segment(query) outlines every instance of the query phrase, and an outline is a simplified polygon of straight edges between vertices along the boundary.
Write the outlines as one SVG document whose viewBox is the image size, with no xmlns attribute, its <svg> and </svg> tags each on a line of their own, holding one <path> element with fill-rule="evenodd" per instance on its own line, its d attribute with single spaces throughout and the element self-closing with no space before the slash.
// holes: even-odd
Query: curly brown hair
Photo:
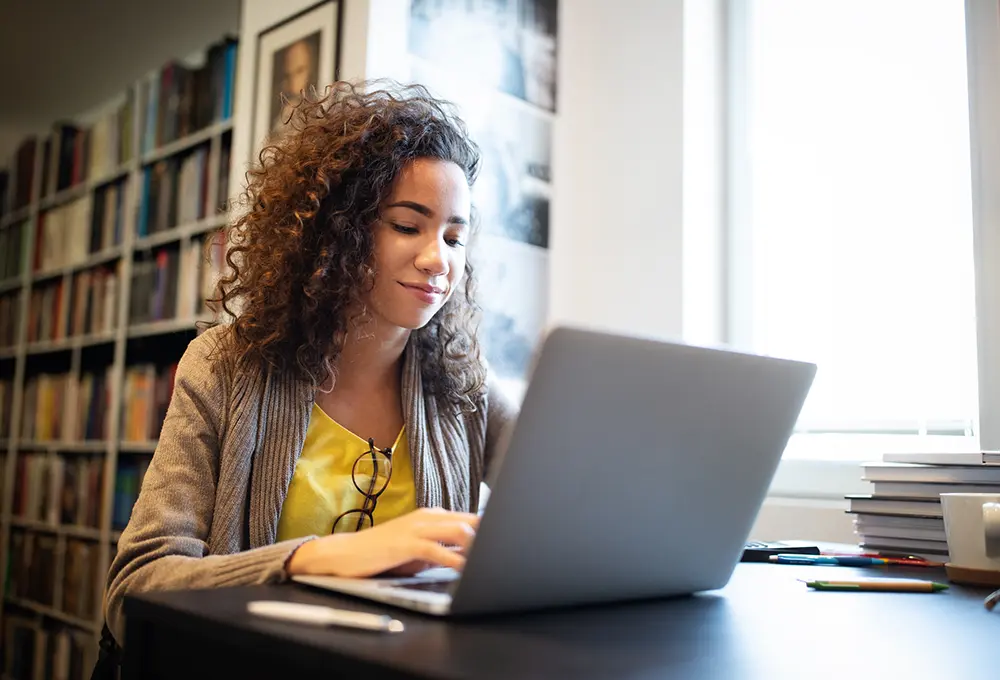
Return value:
<svg viewBox="0 0 1000 680">
<path fill-rule="evenodd" d="M 353 324 L 370 315 L 362 299 L 374 282 L 373 229 L 395 180 L 406 165 L 419 158 L 450 161 L 462 168 L 471 188 L 480 166 L 479 150 L 449 103 L 433 98 L 423 86 L 381 81 L 357 84 L 337 82 L 320 95 L 305 95 L 288 119 L 288 129 L 261 151 L 257 162 L 246 174 L 246 186 L 239 198 L 245 209 L 229 230 L 228 273 L 221 277 L 213 303 L 232 317 L 231 350 L 239 362 L 246 361 L 287 371 L 317 387 L 334 374 L 334 365 Z M 485 372 L 475 331 L 476 313 L 474 268 L 467 262 L 464 275 L 464 294 L 454 294 L 427 325 L 410 335 L 420 355 L 425 392 L 467 411 L 485 388 Z M 351 310 L 362 310 L 350 319 Z"/>
</svg>

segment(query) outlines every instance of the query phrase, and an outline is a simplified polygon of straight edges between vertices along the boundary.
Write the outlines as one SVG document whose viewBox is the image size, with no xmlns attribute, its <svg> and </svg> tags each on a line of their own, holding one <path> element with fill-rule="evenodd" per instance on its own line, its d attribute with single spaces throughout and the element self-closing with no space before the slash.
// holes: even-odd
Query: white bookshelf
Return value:
<svg viewBox="0 0 1000 680">
<path fill-rule="evenodd" d="M 134 362 L 130 350 L 135 342 L 164 344 L 161 361 L 178 360 L 185 344 L 198 333 L 197 322 L 211 320 L 206 314 L 131 324 L 133 263 L 160 248 L 177 245 L 180 252 L 225 227 L 227 216 L 221 213 L 220 174 L 229 170 L 222 167 L 223 145 L 231 143 L 233 116 L 213 123 L 181 138 L 146 151 L 142 147 L 146 116 L 144 86 L 155 74 L 150 74 L 127 88 L 133 104 L 130 128 L 131 159 L 110 171 L 48 196 L 42 196 L 43 134 L 36 143 L 30 204 L 0 218 L 0 230 L 28 223 L 27 257 L 16 279 L 0 280 L 0 295 L 17 295 L 15 345 L 0 348 L 0 379 L 13 379 L 10 431 L 0 441 L 2 500 L 0 504 L 0 563 L 4 573 L 3 596 L 0 600 L 0 636 L 5 632 L 7 619 L 27 620 L 40 629 L 53 622 L 91 633 L 95 646 L 103 621 L 101 605 L 111 549 L 121 532 L 113 523 L 118 464 L 133 456 L 149 456 L 155 448 L 155 436 L 142 442 L 122 440 L 126 369 Z M 107 437 L 97 440 L 34 441 L 21 438 L 28 375 L 40 366 L 62 365 L 70 383 L 77 385 L 84 371 L 94 370 L 87 362 L 99 365 L 99 372 L 107 376 Z M 80 457 L 101 460 L 99 519 L 96 527 L 60 523 L 58 516 L 45 519 L 21 517 L 13 512 L 20 457 L 32 455 L 71 460 Z M 100 189 L 121 180 L 127 181 L 121 198 L 120 243 L 45 271 L 33 271 L 39 221 L 43 212 L 91 196 L 86 222 L 89 231 Z M 136 234 L 145 167 L 199 148 L 206 148 L 205 217 L 139 238 Z M 35 602 L 8 592 L 7 577 L 12 531 L 54 538 L 56 543 L 52 603 Z M 108 265 L 118 266 L 113 330 L 72 336 L 75 275 Z M 67 541 L 83 540 L 97 546 L 96 570 L 93 574 L 91 616 L 82 617 L 64 612 L 62 587 L 67 560 Z M 48 281 L 61 281 L 66 292 L 57 313 L 65 316 L 66 338 L 27 342 L 33 288 Z M 69 389 L 61 410 L 64 418 L 79 418 L 76 389 Z M 200 289 L 196 284 L 184 292 L 197 295 Z M 9 657 L 0 672 L 8 673 Z"/>
</svg>

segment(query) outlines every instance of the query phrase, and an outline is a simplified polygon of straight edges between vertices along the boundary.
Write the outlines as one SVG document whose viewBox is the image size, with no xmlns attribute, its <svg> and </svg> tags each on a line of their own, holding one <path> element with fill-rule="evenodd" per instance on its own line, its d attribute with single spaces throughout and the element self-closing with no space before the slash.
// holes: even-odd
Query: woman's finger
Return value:
<svg viewBox="0 0 1000 680">
<path fill-rule="evenodd" d="M 426 525 L 419 528 L 418 533 L 419 538 L 430 540 L 449 545 L 456 546 L 464 552 L 471 546 L 476 534 L 475 529 L 464 522 L 454 522 L 447 524 L 438 524 Z"/>
<path fill-rule="evenodd" d="M 423 560 L 444 567 L 448 567 L 460 571 L 465 565 L 465 557 L 460 553 L 450 549 L 433 540 L 421 540 L 416 544 L 415 553 L 415 559 Z"/>
</svg>

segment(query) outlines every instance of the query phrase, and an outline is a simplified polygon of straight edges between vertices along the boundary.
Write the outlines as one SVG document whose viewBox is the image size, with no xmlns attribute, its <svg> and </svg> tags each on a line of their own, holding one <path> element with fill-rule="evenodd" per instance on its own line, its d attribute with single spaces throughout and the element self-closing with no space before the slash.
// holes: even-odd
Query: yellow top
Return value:
<svg viewBox="0 0 1000 680">
<path fill-rule="evenodd" d="M 358 457 L 369 450 L 368 442 L 342 426 L 327 415 L 319 406 L 314 402 L 302 452 L 296 464 L 280 514 L 277 541 L 312 535 L 324 536 L 330 533 L 335 519 L 343 512 L 363 507 L 364 497 L 356 488 L 351 478 L 353 466 Z M 379 497 L 374 513 L 374 523 L 378 525 L 416 509 L 416 498 L 407 440 L 403 427 L 392 447 L 392 470 L 389 484 Z M 376 441 L 376 446 L 384 447 L 384 443 Z"/>
</svg>

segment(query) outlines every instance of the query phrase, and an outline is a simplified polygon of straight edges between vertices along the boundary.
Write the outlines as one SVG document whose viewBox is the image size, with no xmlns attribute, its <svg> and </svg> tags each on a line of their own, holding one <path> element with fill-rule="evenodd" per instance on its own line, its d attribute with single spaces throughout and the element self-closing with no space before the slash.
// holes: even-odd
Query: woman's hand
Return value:
<svg viewBox="0 0 1000 680">
<path fill-rule="evenodd" d="M 465 563 L 465 553 L 474 539 L 479 520 L 476 514 L 447 511 L 439 508 L 422 508 L 403 516 L 356 533 L 333 534 L 306 542 L 296 549 L 287 563 L 286 570 L 291 575 L 309 574 L 348 577 L 367 577 L 386 572 L 413 573 L 423 568 L 442 566 L 461 570 Z"/>
</svg>

